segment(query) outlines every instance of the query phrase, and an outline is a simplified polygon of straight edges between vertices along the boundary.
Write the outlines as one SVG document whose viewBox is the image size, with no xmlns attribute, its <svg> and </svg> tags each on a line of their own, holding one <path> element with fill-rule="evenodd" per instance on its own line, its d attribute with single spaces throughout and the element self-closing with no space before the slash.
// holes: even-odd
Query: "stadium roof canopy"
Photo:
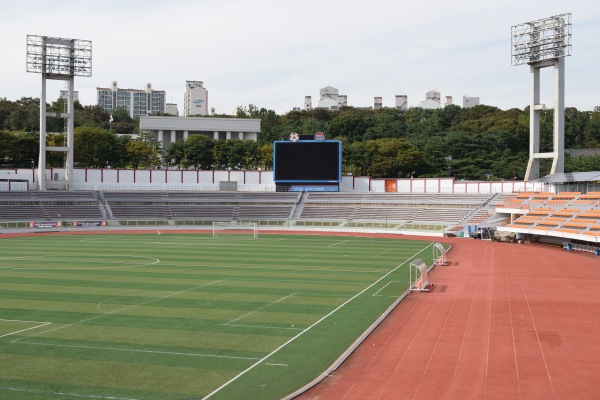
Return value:
<svg viewBox="0 0 600 400">
<path fill-rule="evenodd" d="M 583 172 L 561 173 L 550 174 L 536 180 L 534 182 L 549 183 L 568 183 L 585 182 L 589 182 L 600 181 L 600 171 L 593 171 L 589 172 Z"/>
</svg>

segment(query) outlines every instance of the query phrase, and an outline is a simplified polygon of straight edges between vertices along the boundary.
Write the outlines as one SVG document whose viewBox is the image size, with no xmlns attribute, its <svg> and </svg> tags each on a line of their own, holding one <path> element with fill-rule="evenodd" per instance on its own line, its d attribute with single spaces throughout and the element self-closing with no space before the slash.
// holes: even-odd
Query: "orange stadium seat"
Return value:
<svg viewBox="0 0 600 400">
<path fill-rule="evenodd" d="M 545 221 L 540 221 L 539 220 L 538 225 L 547 226 L 558 226 L 559 224 L 559 222 L 557 221 L 553 221 L 543 220 Z"/>
<path fill-rule="evenodd" d="M 579 234 L 581 230 L 577 229 L 562 228 L 558 228 L 554 231 L 568 233 Z"/>
</svg>

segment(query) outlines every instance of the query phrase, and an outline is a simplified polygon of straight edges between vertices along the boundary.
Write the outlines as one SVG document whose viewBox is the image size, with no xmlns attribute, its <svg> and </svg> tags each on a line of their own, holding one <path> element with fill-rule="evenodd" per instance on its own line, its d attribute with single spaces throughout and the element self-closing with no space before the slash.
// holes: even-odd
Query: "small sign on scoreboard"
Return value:
<svg viewBox="0 0 600 400">
<path fill-rule="evenodd" d="M 317 132 L 316 134 L 315 132 L 314 139 L 316 141 L 321 141 L 325 140 L 325 136 L 323 132 Z"/>
</svg>

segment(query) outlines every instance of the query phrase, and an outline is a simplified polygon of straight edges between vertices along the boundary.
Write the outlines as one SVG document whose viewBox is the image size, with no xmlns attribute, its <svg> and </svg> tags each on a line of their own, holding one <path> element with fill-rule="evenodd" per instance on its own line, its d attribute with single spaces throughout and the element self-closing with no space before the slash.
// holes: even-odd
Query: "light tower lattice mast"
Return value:
<svg viewBox="0 0 600 400">
<path fill-rule="evenodd" d="M 73 159 L 74 137 L 74 76 L 91 76 L 92 70 L 91 56 L 92 50 L 91 41 L 75 39 L 56 38 L 47 36 L 27 35 L 27 72 L 40 73 L 42 77 L 42 86 L 40 100 L 40 144 L 38 168 L 38 174 L 39 190 L 46 190 L 47 186 L 46 173 L 46 151 L 65 152 L 65 181 L 52 181 L 55 188 L 62 188 L 73 191 Z M 68 86 L 67 107 L 67 113 L 54 113 L 48 114 L 46 108 L 46 79 L 61 80 L 66 81 Z M 66 122 L 67 137 L 66 146 L 46 146 L 46 117 L 64 118 Z"/>
<path fill-rule="evenodd" d="M 530 155 L 525 180 L 531 180 L 539 178 L 539 160 L 543 158 L 552 158 L 553 160 L 550 173 L 564 173 L 564 114 L 565 62 L 564 57 L 571 55 L 571 14 L 567 13 L 512 26 L 512 47 L 511 56 L 513 65 L 530 64 L 531 92 L 530 115 Z M 540 153 L 540 113 L 546 109 L 553 109 L 553 151 Z M 545 67 L 554 67 L 554 104 L 550 106 L 540 103 L 540 70 Z"/>
</svg>

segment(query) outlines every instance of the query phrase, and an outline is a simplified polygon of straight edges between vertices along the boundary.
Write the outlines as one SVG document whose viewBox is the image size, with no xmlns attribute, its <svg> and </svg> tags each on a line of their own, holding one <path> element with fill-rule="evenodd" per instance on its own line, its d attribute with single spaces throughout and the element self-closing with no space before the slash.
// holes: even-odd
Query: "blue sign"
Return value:
<svg viewBox="0 0 600 400">
<path fill-rule="evenodd" d="M 306 186 L 295 185 L 290 187 L 290 192 L 339 192 L 339 187 L 337 186 L 333 186 L 329 185 L 325 186 L 310 185 Z"/>
</svg>

